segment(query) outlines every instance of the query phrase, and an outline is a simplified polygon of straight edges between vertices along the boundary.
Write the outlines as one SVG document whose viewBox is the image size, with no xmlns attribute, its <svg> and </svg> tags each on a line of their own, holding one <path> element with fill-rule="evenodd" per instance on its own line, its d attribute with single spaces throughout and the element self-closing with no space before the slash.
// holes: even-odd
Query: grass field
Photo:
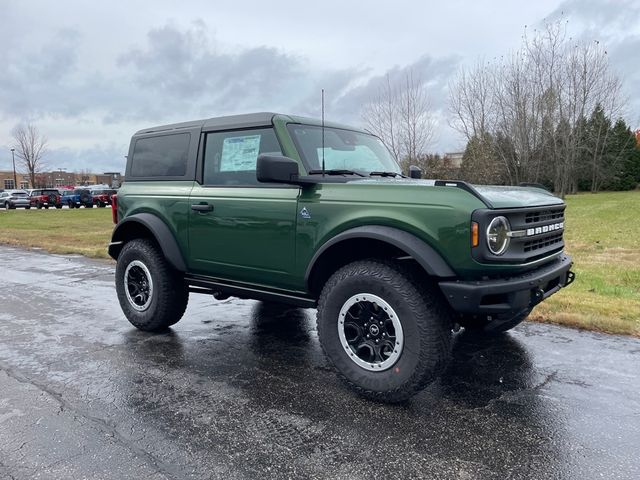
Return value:
<svg viewBox="0 0 640 480">
<path fill-rule="evenodd" d="M 113 228 L 111 208 L 73 209 L 59 209 L 39 210 L 33 209 L 27 210 L 21 209 L 0 211 L 0 243 L 25 247 L 32 247 L 42 248 L 50 252 L 63 254 L 76 253 L 95 258 L 108 258 L 107 248 Z"/>
<path fill-rule="evenodd" d="M 566 227 L 566 249 L 574 258 L 577 278 L 574 284 L 537 306 L 530 318 L 535 320 L 606 332 L 640 336 L 640 191 L 574 195 L 567 198 Z M 39 247 L 54 253 L 77 253 L 96 258 L 107 258 L 106 248 L 112 231 L 111 209 L 29 210 L 0 211 L 0 243 L 26 247 Z"/>
<path fill-rule="evenodd" d="M 566 250 L 574 257 L 576 280 L 571 286 L 536 307 L 532 315 L 536 320 L 607 332 L 640 336 L 640 191 L 574 195 L 567 198 L 566 225 Z"/>
</svg>

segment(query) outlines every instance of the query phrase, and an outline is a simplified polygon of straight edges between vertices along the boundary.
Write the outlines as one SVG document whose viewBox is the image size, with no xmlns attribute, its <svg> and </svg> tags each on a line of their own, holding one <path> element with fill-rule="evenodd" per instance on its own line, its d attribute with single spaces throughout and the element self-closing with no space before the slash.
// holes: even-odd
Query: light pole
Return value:
<svg viewBox="0 0 640 480">
<path fill-rule="evenodd" d="M 15 148 L 11 148 L 12 155 L 13 169 L 14 184 L 14 188 L 18 189 L 17 188 L 17 179 L 15 165 Z"/>
</svg>

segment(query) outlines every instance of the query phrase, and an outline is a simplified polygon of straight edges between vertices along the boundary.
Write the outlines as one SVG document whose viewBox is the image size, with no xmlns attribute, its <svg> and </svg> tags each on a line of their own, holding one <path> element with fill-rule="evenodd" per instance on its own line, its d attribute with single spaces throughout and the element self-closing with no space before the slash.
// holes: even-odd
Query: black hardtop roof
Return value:
<svg viewBox="0 0 640 480">
<path fill-rule="evenodd" d="M 321 122 L 318 119 L 278 113 L 272 112 L 258 112 L 252 113 L 224 116 L 178 123 L 157 126 L 140 130 L 134 134 L 134 136 L 176 130 L 194 128 L 210 129 L 214 130 L 218 129 L 222 130 L 249 127 L 256 127 L 270 125 L 274 116 L 284 117 L 294 123 L 302 123 L 320 126 Z M 367 133 L 363 130 L 355 127 L 332 122 L 325 122 L 325 126 L 352 130 Z"/>
<path fill-rule="evenodd" d="M 182 129 L 189 128 L 227 128 L 231 129 L 243 126 L 256 126 L 267 125 L 271 123 L 273 116 L 278 114 L 273 112 L 260 112 L 256 113 L 244 114 L 216 117 L 205 119 L 157 126 L 140 130 L 135 135 Z"/>
</svg>

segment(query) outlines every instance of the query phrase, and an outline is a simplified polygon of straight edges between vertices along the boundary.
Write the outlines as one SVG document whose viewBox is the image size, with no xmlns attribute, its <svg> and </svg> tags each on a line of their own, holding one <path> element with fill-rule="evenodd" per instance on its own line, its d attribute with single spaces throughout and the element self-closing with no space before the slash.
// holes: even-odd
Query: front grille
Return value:
<svg viewBox="0 0 640 480">
<path fill-rule="evenodd" d="M 552 221 L 562 221 L 564 218 L 564 209 L 559 211 L 549 210 L 542 210 L 530 212 L 526 213 L 525 220 L 526 224 L 537 223 Z"/>
<path fill-rule="evenodd" d="M 551 235 L 534 240 L 530 241 L 524 243 L 524 252 L 530 252 L 550 247 L 554 245 L 561 244 L 563 241 L 563 236 L 562 232 L 558 233 L 555 233 Z"/>
<path fill-rule="evenodd" d="M 503 256 L 505 260 L 527 263 L 552 255 L 562 250 L 564 246 L 563 237 L 563 230 L 556 230 L 556 226 L 564 222 L 564 205 L 548 207 L 516 209 L 505 211 L 505 215 L 508 219 L 513 231 L 523 230 L 527 232 L 526 236 L 512 238 L 507 252 Z M 534 235 L 529 232 L 540 232 Z M 545 228 L 550 226 L 554 229 Z"/>
<path fill-rule="evenodd" d="M 564 247 L 563 235 L 564 231 L 564 218 L 565 204 L 551 206 L 497 209 L 484 209 L 475 211 L 472 220 L 479 224 L 481 238 L 478 247 L 472 250 L 472 255 L 478 262 L 483 263 L 522 265 L 546 259 L 562 251 Z M 503 216 L 507 218 L 512 232 L 517 232 L 511 237 L 509 245 L 505 252 L 498 256 L 491 253 L 487 245 L 486 236 L 486 230 L 492 219 L 498 216 Z"/>
</svg>

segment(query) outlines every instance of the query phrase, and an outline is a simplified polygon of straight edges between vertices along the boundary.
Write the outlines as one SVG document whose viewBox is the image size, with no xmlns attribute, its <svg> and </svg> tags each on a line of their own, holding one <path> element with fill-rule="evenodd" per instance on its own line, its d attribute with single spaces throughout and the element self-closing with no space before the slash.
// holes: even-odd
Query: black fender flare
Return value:
<svg viewBox="0 0 640 480">
<path fill-rule="evenodd" d="M 164 221 L 154 214 L 148 213 L 138 213 L 125 218 L 116 226 L 112 235 L 112 240 L 109 246 L 108 252 L 110 256 L 116 260 L 125 242 L 130 238 L 127 233 L 132 227 L 135 229 L 134 223 L 142 226 L 151 233 L 162 250 L 164 256 L 173 268 L 181 272 L 186 272 L 186 265 L 182 254 L 174 235 Z"/>
<path fill-rule="evenodd" d="M 327 241 L 316 251 L 307 268 L 305 275 L 305 282 L 308 286 L 314 267 L 324 252 L 334 245 L 346 240 L 360 238 L 368 238 L 383 241 L 404 251 L 419 263 L 430 276 L 443 278 L 456 277 L 456 274 L 438 252 L 426 242 L 414 235 L 406 231 L 391 227 L 375 225 L 357 227 L 344 231 Z"/>
</svg>

